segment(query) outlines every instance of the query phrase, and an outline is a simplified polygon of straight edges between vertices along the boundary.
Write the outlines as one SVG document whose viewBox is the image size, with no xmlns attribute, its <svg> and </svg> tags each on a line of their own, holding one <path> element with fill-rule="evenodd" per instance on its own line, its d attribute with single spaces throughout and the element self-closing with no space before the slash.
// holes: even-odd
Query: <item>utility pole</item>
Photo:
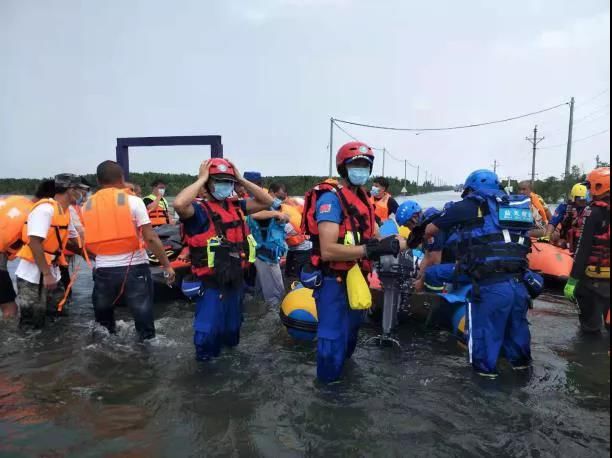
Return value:
<svg viewBox="0 0 612 458">
<path fill-rule="evenodd" d="M 404 189 L 408 190 L 407 189 L 407 160 L 404 160 L 404 167 L 405 171 L 404 182 Z"/>
<path fill-rule="evenodd" d="M 538 129 L 537 124 L 534 129 L 533 138 L 527 137 L 526 136 L 526 140 L 532 144 L 533 149 L 532 168 L 531 177 L 531 181 L 532 187 L 535 182 L 536 170 L 536 161 L 537 147 L 539 143 L 545 139 L 545 137 L 538 138 Z"/>
<path fill-rule="evenodd" d="M 600 157 L 598 154 L 596 157 L 596 168 L 599 168 L 600 166 L 601 160 L 600 162 Z"/>
<path fill-rule="evenodd" d="M 493 167 L 494 169 L 494 173 L 497 173 L 498 163 L 497 159 L 496 161 L 495 159 Z"/>
<path fill-rule="evenodd" d="M 383 153 L 382 172 L 382 176 L 385 177 L 385 170 L 386 152 L 387 152 L 386 148 L 383 148 Z"/>
<path fill-rule="evenodd" d="M 570 103 L 570 112 L 569 125 L 568 138 L 566 158 L 565 173 L 565 178 L 568 178 L 570 176 L 571 168 L 571 160 L 573 137 L 574 111 L 575 105 L 575 99 L 576 98 L 572 97 Z"/>
<path fill-rule="evenodd" d="M 329 178 L 333 177 L 333 166 L 332 168 L 333 162 L 333 133 L 335 120 L 332 116 L 330 119 L 330 130 L 329 151 Z"/>
<path fill-rule="evenodd" d="M 417 194 L 418 192 L 420 177 L 420 166 L 417 166 L 417 178 L 416 182 Z"/>
</svg>

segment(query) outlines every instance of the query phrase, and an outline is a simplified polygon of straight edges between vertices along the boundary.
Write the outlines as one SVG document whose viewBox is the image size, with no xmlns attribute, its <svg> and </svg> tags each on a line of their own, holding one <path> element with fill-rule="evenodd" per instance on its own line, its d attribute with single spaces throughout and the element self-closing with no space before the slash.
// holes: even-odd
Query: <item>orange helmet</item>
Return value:
<svg viewBox="0 0 612 458">
<path fill-rule="evenodd" d="M 589 188 L 591 195 L 595 197 L 603 195 L 610 192 L 610 167 L 601 167 L 592 171 L 587 177 L 587 187 Z"/>
<path fill-rule="evenodd" d="M 220 158 L 214 158 L 211 160 L 211 164 L 209 172 L 210 176 L 217 179 L 237 181 L 235 172 L 234 168 L 226 159 Z"/>
</svg>

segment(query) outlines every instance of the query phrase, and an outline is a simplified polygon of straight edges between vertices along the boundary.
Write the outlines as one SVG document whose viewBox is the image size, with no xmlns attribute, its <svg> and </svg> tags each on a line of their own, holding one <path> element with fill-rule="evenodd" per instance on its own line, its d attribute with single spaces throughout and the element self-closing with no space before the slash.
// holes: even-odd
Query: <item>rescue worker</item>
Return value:
<svg viewBox="0 0 612 458">
<path fill-rule="evenodd" d="M 372 199 L 372 203 L 374 206 L 378 225 L 379 224 L 389 219 L 391 216 L 396 214 L 399 207 L 397 202 L 388 191 L 390 184 L 388 180 L 384 177 L 378 177 L 374 179 L 370 192 Z"/>
<path fill-rule="evenodd" d="M 583 211 L 587 208 L 588 189 L 585 185 L 580 183 L 574 185 L 570 193 L 569 202 L 564 204 L 559 205 L 548 225 L 546 235 L 537 241 L 547 242 L 551 242 L 560 247 L 569 249 L 571 253 L 575 253 L 582 228 L 580 223 Z"/>
<path fill-rule="evenodd" d="M 552 218 L 552 215 L 543 198 L 534 192 L 532 183 L 529 181 L 524 181 L 519 184 L 519 193 L 531 199 L 531 206 L 535 224 L 529 235 L 534 238 L 539 238 L 545 236 L 547 227 L 549 222 Z"/>
<path fill-rule="evenodd" d="M 151 223 L 154 228 L 162 225 L 173 224 L 172 214 L 170 214 L 170 207 L 165 197 L 167 187 L 163 181 L 158 179 L 152 183 L 152 193 L 143 199 L 144 203 L 146 206 Z"/>
<path fill-rule="evenodd" d="M 371 174 L 375 155 L 368 145 L 358 142 L 352 142 L 340 147 L 336 157 L 337 170 L 342 180 L 342 184 L 321 183 L 307 194 L 305 201 L 303 229 L 313 242 L 313 253 L 310 266 L 302 270 L 302 283 L 315 289 L 314 295 L 318 312 L 317 378 L 324 383 L 334 382 L 340 378 L 346 360 L 352 356 L 357 344 L 358 333 L 364 314 L 363 310 L 352 310 L 349 305 L 346 282 L 348 271 L 356 265 L 366 274 L 372 270 L 372 262 L 387 254 L 398 255 L 405 243 L 392 236 L 381 241 L 377 240 L 378 230 L 375 220 L 374 208 L 364 187 Z"/>
<path fill-rule="evenodd" d="M 445 233 L 441 231 L 433 237 L 429 239 L 425 239 L 425 232 L 422 228 L 426 229 L 428 225 L 434 222 L 442 213 L 442 212 L 432 207 L 427 209 L 423 214 L 422 220 L 418 229 L 414 229 L 411 234 L 415 235 L 414 239 L 411 237 L 408 241 L 410 248 L 418 248 L 419 242 L 424 254 L 423 258 L 419 265 L 419 270 L 417 280 L 414 285 L 417 292 L 423 291 L 425 287 L 424 279 L 425 273 L 430 266 L 438 265 L 443 262 L 443 252 L 445 245 L 446 238 Z M 447 264 L 452 261 L 446 260 Z"/>
<path fill-rule="evenodd" d="M 401 237 L 408 239 L 413 229 L 418 225 L 422 215 L 422 207 L 415 201 L 409 200 L 402 203 L 399 207 L 396 214 L 396 221 L 399 227 L 399 233 Z"/>
<path fill-rule="evenodd" d="M 592 202 L 585 210 L 580 218 L 582 233 L 574 256 L 575 260 L 573 270 L 565 288 L 565 296 L 569 299 L 577 302 L 580 309 L 579 317 L 582 330 L 586 333 L 597 333 L 601 331 L 602 319 L 607 319 L 609 328 L 610 294 L 610 167 L 602 167 L 594 170 L 587 176 L 587 186 L 592 197 Z"/>
<path fill-rule="evenodd" d="M 204 162 L 200 167 L 198 179 L 191 185 L 180 192 L 174 202 L 174 207 L 182 221 L 191 254 L 193 275 L 202 280 L 202 290 L 197 301 L 194 322 L 194 342 L 197 360 L 204 361 L 219 356 L 222 345 L 231 347 L 239 345 L 244 291 L 243 271 L 255 260 L 255 245 L 245 221 L 245 216 L 269 208 L 273 205 L 273 198 L 259 187 L 244 179 L 236 167 L 225 159 L 216 158 Z M 254 199 L 240 199 L 233 197 L 235 183 L 243 186 Z M 211 197 L 205 201 L 196 201 L 196 197 L 203 186 Z"/>
<path fill-rule="evenodd" d="M 16 272 L 18 292 L 16 300 L 20 314 L 20 327 L 44 328 L 47 315 L 54 316 L 60 314 L 58 306 L 64 299 L 65 290 L 61 282 L 60 265 L 65 264 L 64 252 L 67 248 L 76 253 L 81 253 L 81 248 L 78 242 L 78 234 L 71 220 L 69 209 L 81 196 L 81 178 L 71 174 L 56 175 L 54 182 L 54 197 L 40 200 L 33 206 L 23 230 L 24 245 L 16 255 L 20 259 Z"/>
<path fill-rule="evenodd" d="M 476 373 L 489 377 L 497 376 L 497 360 L 502 355 L 517 369 L 527 369 L 531 362 L 530 335 L 527 314 L 531 299 L 523 279 L 528 267 L 527 256 L 530 251 L 530 239 L 527 233 L 533 224 L 529 199 L 522 196 L 507 196 L 501 189 L 497 174 L 487 170 L 477 170 L 469 176 L 464 186 L 463 201 L 454 204 L 427 227 L 425 235 L 427 239 L 435 237 L 442 231 L 446 232 L 450 239 L 456 239 L 457 255 L 457 265 L 445 264 L 430 267 L 425 274 L 445 271 L 448 282 L 473 285 L 467 313 L 469 325 L 469 351 L 470 361 Z"/>
<path fill-rule="evenodd" d="M 153 229 L 147 210 L 142 200 L 127 192 L 124 180 L 124 172 L 120 165 L 112 161 L 104 161 L 97 168 L 97 180 L 100 189 L 87 201 L 82 214 L 83 222 L 87 237 L 87 250 L 96 256 L 96 268 L 94 274 L 94 287 L 92 297 L 96 322 L 103 326 L 112 334 L 116 332 L 116 324 L 114 314 L 115 305 L 121 299 L 129 308 L 133 316 L 136 330 L 141 341 L 155 338 L 155 331 L 153 307 L 153 286 L 148 257 L 145 246 L 157 257 L 169 284 L 174 281 L 175 273 L 170 264 L 160 239 Z"/>
<path fill-rule="evenodd" d="M 287 254 L 286 231 L 286 224 L 290 222 L 290 217 L 281 211 L 283 201 L 287 198 L 286 187 L 274 183 L 270 186 L 269 193 L 273 200 L 273 208 L 250 215 L 247 219 L 249 228 L 257 244 L 257 258 L 255 262 L 256 274 L 256 290 L 262 294 L 265 302 L 272 307 L 279 306 L 285 295 L 285 288 L 280 263 L 281 258 Z"/>
</svg>

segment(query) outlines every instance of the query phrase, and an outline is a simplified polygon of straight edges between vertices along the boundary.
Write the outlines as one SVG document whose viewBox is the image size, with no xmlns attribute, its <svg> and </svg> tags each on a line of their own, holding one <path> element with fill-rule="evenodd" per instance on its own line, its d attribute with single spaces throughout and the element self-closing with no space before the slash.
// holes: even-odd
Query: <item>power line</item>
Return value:
<svg viewBox="0 0 612 458">
<path fill-rule="evenodd" d="M 583 102 L 579 105 L 584 106 L 592 102 L 610 91 L 610 88 L 608 88 L 598 93 L 590 98 L 585 102 Z"/>
<path fill-rule="evenodd" d="M 579 123 L 585 120 L 590 118 L 594 115 L 598 114 L 606 109 L 610 107 L 610 104 L 605 105 L 607 106 L 603 106 L 596 110 L 575 121 L 575 124 Z M 609 112 L 607 113 L 602 115 L 595 118 L 594 120 L 599 119 L 606 116 L 610 114 Z"/>
<path fill-rule="evenodd" d="M 598 132 L 589 136 L 578 139 L 573 141 L 572 143 L 578 143 L 589 139 L 598 136 L 602 135 L 609 132 L 610 128 L 600 132 Z M 538 148 L 542 150 L 563 147 L 567 146 L 567 143 L 564 143 L 560 144 L 554 145 Z"/>
<path fill-rule="evenodd" d="M 359 142 L 363 141 L 353 135 L 344 128 L 336 123 L 335 122 L 336 120 L 334 119 L 334 125 L 341 131 L 350 138 L 355 141 Z M 374 147 L 368 144 L 369 145 L 371 149 L 378 151 L 382 151 L 386 148 L 380 148 Z"/>
<path fill-rule="evenodd" d="M 588 114 L 582 117 L 575 121 L 574 120 L 574 125 L 581 123 L 586 120 L 599 113 L 610 107 L 610 104 L 606 104 L 608 105 L 601 106 L 595 110 Z M 610 112 L 600 115 L 590 121 L 593 122 L 602 118 L 606 116 L 609 116 Z M 564 128 L 555 129 L 549 132 L 549 134 L 555 134 L 562 131 L 566 130 L 565 126 Z"/>
<path fill-rule="evenodd" d="M 471 124 L 448 127 L 426 128 L 401 128 L 368 124 L 354 122 L 345 120 L 335 119 L 336 122 L 357 126 L 382 130 L 419 132 L 432 131 L 444 131 L 464 129 L 479 127 L 503 123 L 525 118 L 553 110 L 569 104 L 569 102 L 566 102 L 547 108 L 533 112 L 498 120 Z"/>
</svg>

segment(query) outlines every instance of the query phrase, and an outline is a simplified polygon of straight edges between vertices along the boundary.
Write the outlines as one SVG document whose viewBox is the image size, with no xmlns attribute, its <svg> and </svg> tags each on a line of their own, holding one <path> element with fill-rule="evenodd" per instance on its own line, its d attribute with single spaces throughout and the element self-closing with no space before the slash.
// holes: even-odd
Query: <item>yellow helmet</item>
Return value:
<svg viewBox="0 0 612 458">
<path fill-rule="evenodd" d="M 586 186 L 583 184 L 579 183 L 579 184 L 574 185 L 570 193 L 570 198 L 573 202 L 574 201 L 578 198 L 582 199 L 586 199 L 588 194 L 588 190 Z"/>
</svg>

